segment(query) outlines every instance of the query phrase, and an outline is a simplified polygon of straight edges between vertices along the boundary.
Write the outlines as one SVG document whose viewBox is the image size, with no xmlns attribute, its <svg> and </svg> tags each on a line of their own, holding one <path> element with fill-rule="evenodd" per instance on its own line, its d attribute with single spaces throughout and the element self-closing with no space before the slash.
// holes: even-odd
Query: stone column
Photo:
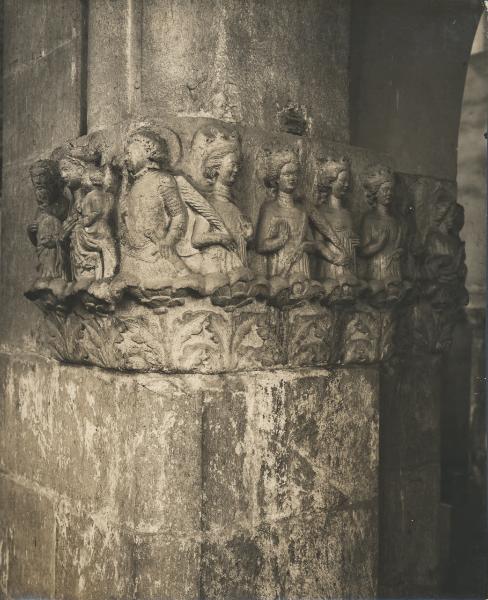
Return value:
<svg viewBox="0 0 488 600">
<path fill-rule="evenodd" d="M 408 222 L 408 190 L 394 173 L 395 159 L 369 143 L 351 145 L 349 85 L 350 5 L 342 0 L 177 2 L 161 0 L 67 3 L 67 18 L 50 2 L 26 2 L 21 6 L 6 0 L 6 30 L 35 30 L 28 55 L 13 41 L 6 44 L 7 91 L 2 250 L 2 267 L 2 396 L 1 477 L 2 592 L 7 598 L 32 594 L 56 598 L 232 598 L 373 597 L 377 592 L 378 550 L 378 437 L 381 364 L 395 356 L 395 325 L 416 316 L 407 297 L 437 275 L 417 276 L 399 256 L 409 256 L 417 225 Z M 227 156 L 234 172 L 225 187 L 232 203 L 220 204 L 218 180 Z M 374 250 L 374 215 L 388 229 L 391 245 Z M 375 212 L 383 184 L 393 189 L 395 209 Z M 324 214 L 333 188 L 347 203 Z M 47 87 L 36 80 L 53 60 L 58 62 Z M 308 273 L 304 248 L 315 254 Z M 20 111 L 19 97 L 28 98 L 28 111 Z M 419 226 L 427 228 L 434 217 L 429 213 Z"/>
</svg>

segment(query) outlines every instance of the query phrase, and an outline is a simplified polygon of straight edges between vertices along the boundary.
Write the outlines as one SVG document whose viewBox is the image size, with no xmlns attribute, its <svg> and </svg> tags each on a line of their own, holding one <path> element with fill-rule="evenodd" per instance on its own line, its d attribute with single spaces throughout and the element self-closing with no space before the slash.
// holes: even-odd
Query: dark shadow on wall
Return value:
<svg viewBox="0 0 488 600">
<path fill-rule="evenodd" d="M 466 310 L 467 320 L 456 328 L 453 345 L 446 359 L 441 420 L 442 428 L 442 477 L 441 484 L 442 502 L 450 516 L 448 533 L 444 536 L 447 544 L 445 569 L 443 575 L 443 591 L 456 597 L 485 597 L 488 590 L 488 534 L 486 458 L 486 361 L 485 342 L 487 185 L 487 158 L 485 132 L 487 128 L 488 106 L 488 69 L 487 18 L 484 14 L 478 28 L 469 62 L 463 98 L 458 147 L 458 200 L 465 210 L 465 224 L 462 235 L 465 242 L 467 272 L 467 285 L 470 295 L 470 303 Z"/>
<path fill-rule="evenodd" d="M 484 314 L 484 309 L 468 309 L 469 319 L 456 327 L 451 351 L 444 359 L 443 370 L 445 374 L 442 390 L 441 415 L 441 499 L 448 518 L 444 524 L 445 529 L 441 539 L 444 543 L 443 551 L 446 559 L 442 575 L 442 591 L 445 596 L 460 598 L 485 598 L 488 587 L 488 539 L 486 493 L 486 420 Z"/>
<path fill-rule="evenodd" d="M 452 348 L 448 356 L 433 355 L 425 361 L 413 356 L 393 374 L 385 373 L 382 379 L 380 441 L 380 545 L 379 590 L 381 597 L 437 597 L 441 588 L 443 596 L 487 598 L 486 526 L 484 396 L 484 348 L 483 341 L 484 315 L 467 311 L 465 320 L 456 326 Z M 352 27 L 350 85 L 351 144 L 368 147 L 391 155 L 399 172 L 456 181 L 458 165 L 458 138 L 467 70 L 474 38 L 482 13 L 482 3 L 477 0 L 352 0 Z M 482 254 L 484 241 L 477 248 Z M 478 193 L 477 203 L 484 202 Z"/>
<path fill-rule="evenodd" d="M 459 120 L 462 102 L 466 70 L 476 29 L 481 15 L 481 2 L 476 0 L 352 0 L 352 26 L 350 92 L 351 143 L 388 153 L 395 158 L 398 169 L 403 172 L 455 179 Z"/>
</svg>

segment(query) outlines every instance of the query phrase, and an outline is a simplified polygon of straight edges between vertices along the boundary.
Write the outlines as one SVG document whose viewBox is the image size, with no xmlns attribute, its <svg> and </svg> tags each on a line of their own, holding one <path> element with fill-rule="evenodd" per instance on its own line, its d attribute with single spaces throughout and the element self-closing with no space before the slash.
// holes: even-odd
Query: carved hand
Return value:
<svg viewBox="0 0 488 600">
<path fill-rule="evenodd" d="M 159 252 L 162 258 L 166 259 L 170 259 L 175 253 L 174 247 L 164 242 L 160 242 L 159 247 Z"/>
<path fill-rule="evenodd" d="M 252 223 L 248 220 L 242 217 L 241 221 L 241 225 L 243 236 L 246 240 L 252 237 L 254 230 Z"/>
<path fill-rule="evenodd" d="M 69 233 L 71 232 L 78 221 L 78 217 L 76 216 L 73 216 L 69 217 L 63 222 L 62 227 L 64 233 Z"/>
<path fill-rule="evenodd" d="M 218 241 L 222 246 L 230 251 L 236 251 L 237 247 L 235 241 L 231 236 L 231 235 L 226 232 L 222 232 L 219 236 Z"/>
<path fill-rule="evenodd" d="M 289 225 L 287 222 L 283 221 L 279 221 L 276 228 L 277 238 L 280 242 L 284 244 L 289 239 L 291 234 L 291 230 Z"/>
<path fill-rule="evenodd" d="M 338 257 L 335 263 L 338 266 L 342 266 L 346 267 L 351 265 L 353 264 L 353 260 L 350 256 L 341 253 Z"/>
</svg>

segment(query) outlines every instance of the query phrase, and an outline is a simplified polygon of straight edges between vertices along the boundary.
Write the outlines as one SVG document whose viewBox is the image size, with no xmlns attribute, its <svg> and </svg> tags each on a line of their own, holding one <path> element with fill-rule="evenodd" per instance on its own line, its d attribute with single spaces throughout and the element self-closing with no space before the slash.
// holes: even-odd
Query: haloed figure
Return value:
<svg viewBox="0 0 488 600">
<path fill-rule="evenodd" d="M 166 140 L 150 129 L 141 129 L 129 136 L 126 146 L 125 160 L 132 182 L 126 200 L 126 211 L 123 216 L 127 235 L 122 251 L 121 275 L 126 284 L 143 289 L 157 290 L 171 287 L 176 278 L 188 275 L 189 271 L 175 251 L 175 246 L 185 233 L 187 218 L 186 209 L 180 197 L 175 178 L 168 170 L 169 152 Z"/>
<path fill-rule="evenodd" d="M 101 188 L 97 187 L 85 196 L 81 208 L 81 217 L 83 244 L 87 258 L 84 265 L 84 269 L 88 270 L 95 280 L 113 278 L 117 266 L 116 251 L 112 222 L 113 214 L 113 200 L 111 195 L 105 192 Z"/>
</svg>

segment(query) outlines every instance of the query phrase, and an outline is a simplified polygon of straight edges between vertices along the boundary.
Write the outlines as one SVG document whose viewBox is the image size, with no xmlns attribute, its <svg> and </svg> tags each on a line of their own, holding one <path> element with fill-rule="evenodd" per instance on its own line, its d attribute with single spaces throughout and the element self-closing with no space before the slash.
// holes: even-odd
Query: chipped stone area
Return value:
<svg viewBox="0 0 488 600">
<path fill-rule="evenodd" d="M 378 373 L 374 367 L 283 370 L 216 375 L 113 374 L 94 367 L 69 367 L 31 355 L 2 356 L 0 463 L 3 497 L 0 582 L 6 598 L 34 593 L 57 598 L 214 598 L 233 597 L 274 598 L 280 594 L 290 597 L 370 597 L 375 589 L 378 440 Z"/>
</svg>

